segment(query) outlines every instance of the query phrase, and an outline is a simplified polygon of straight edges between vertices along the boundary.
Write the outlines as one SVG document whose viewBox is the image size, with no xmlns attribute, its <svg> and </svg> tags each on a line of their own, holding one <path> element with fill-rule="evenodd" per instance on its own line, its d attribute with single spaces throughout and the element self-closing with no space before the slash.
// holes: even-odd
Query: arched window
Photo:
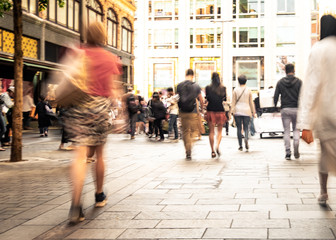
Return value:
<svg viewBox="0 0 336 240">
<path fill-rule="evenodd" d="M 80 1 L 78 0 L 65 0 L 64 2 L 65 4 L 63 8 L 59 7 L 58 2 L 57 0 L 50 0 L 48 1 L 47 14 L 47 19 L 50 21 L 66 27 L 70 29 L 75 31 L 79 31 L 79 19 L 80 5 Z"/>
<path fill-rule="evenodd" d="M 122 45 L 121 49 L 124 51 L 131 53 L 132 49 L 132 35 L 133 29 L 132 31 L 132 26 L 129 20 L 125 18 L 123 18 L 122 21 L 122 31 L 121 29 L 122 35 Z"/>
<path fill-rule="evenodd" d="M 107 44 L 111 46 L 117 48 L 117 27 L 118 23 L 117 16 L 113 9 L 109 8 L 107 14 Z"/>
<path fill-rule="evenodd" d="M 102 22 L 103 18 L 103 13 L 101 4 L 98 1 L 94 0 L 88 0 L 86 1 L 87 3 L 86 7 L 87 9 L 87 21 L 88 25 L 91 23 L 95 21 L 98 21 Z"/>
</svg>

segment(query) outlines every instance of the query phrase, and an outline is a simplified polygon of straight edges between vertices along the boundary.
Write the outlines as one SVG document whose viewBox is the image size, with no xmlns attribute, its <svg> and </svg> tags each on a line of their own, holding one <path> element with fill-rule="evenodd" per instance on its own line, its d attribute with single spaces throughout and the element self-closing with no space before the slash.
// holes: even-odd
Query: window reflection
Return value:
<svg viewBox="0 0 336 240">
<path fill-rule="evenodd" d="M 233 18 L 255 18 L 264 17 L 264 1 L 266 0 L 233 0 Z"/>
<path fill-rule="evenodd" d="M 103 14 L 102 11 L 102 7 L 100 3 L 98 1 L 94 0 L 87 0 L 86 3 L 87 3 L 86 7 L 87 11 L 87 22 L 89 26 L 90 24 L 91 23 L 97 21 L 102 21 Z"/>
<path fill-rule="evenodd" d="M 178 16 L 179 0 L 150 0 L 149 3 L 148 7 L 149 15 L 149 19 L 160 20 L 173 20 L 173 19 L 177 20 Z"/>
<path fill-rule="evenodd" d="M 277 9 L 278 15 L 294 15 L 295 13 L 295 0 L 277 0 Z"/>
<path fill-rule="evenodd" d="M 210 0 L 206 1 L 200 0 L 190 0 L 190 7 L 191 19 L 208 19 L 221 18 L 221 1 L 219 0 Z"/>
<path fill-rule="evenodd" d="M 132 35 L 133 29 L 132 31 L 132 26 L 128 19 L 124 18 L 122 20 L 122 45 L 121 49 L 124 51 L 131 53 Z"/>
<path fill-rule="evenodd" d="M 237 28 L 233 28 L 233 47 L 241 48 L 258 47 L 264 47 L 264 27 L 240 27 L 237 32 Z"/>
<path fill-rule="evenodd" d="M 109 9 L 108 11 L 107 20 L 107 29 L 108 45 L 110 45 L 114 47 L 117 47 L 117 27 L 118 21 L 117 23 L 117 18 L 116 14 L 113 9 Z"/>
</svg>

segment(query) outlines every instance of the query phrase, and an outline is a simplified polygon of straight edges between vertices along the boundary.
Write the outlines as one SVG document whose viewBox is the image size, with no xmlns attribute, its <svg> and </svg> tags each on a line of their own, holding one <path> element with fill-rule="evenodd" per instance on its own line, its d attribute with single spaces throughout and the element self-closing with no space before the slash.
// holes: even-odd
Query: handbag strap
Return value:
<svg viewBox="0 0 336 240">
<path fill-rule="evenodd" d="M 237 100 L 236 103 L 238 103 L 244 93 L 246 89 L 246 86 L 243 91 Z"/>
</svg>

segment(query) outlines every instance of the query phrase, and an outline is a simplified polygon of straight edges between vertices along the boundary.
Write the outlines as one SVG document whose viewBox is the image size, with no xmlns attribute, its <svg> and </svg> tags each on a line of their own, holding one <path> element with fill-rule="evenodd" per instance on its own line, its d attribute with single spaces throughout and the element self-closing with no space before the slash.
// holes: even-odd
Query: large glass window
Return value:
<svg viewBox="0 0 336 240">
<path fill-rule="evenodd" d="M 265 43 L 264 36 L 264 27 L 240 27 L 237 32 L 237 28 L 233 28 L 233 47 L 238 48 L 264 47 L 264 41 Z"/>
<path fill-rule="evenodd" d="M 178 8 L 179 0 L 150 0 L 149 3 L 149 19 L 160 20 L 169 20 L 178 19 Z"/>
<path fill-rule="evenodd" d="M 190 29 L 190 48 L 211 48 L 220 47 L 220 42 L 221 38 L 220 36 L 221 32 L 220 28 L 194 28 Z"/>
<path fill-rule="evenodd" d="M 286 27 L 280 26 L 282 27 L 277 27 L 277 47 L 290 47 L 295 45 L 296 39 L 296 34 L 295 27 Z"/>
<path fill-rule="evenodd" d="M 264 1 L 266 0 L 233 0 L 233 18 L 254 18 L 263 17 L 264 15 Z"/>
<path fill-rule="evenodd" d="M 65 5 L 61 8 L 58 4 L 58 0 L 49 0 L 49 3 L 47 9 L 47 20 L 54 22 L 70 29 L 75 31 L 79 31 L 79 0 L 64 0 Z"/>
<path fill-rule="evenodd" d="M 277 0 L 277 11 L 278 15 L 294 15 L 295 13 L 295 0 Z"/>
<path fill-rule="evenodd" d="M 97 21 L 101 21 L 103 20 L 103 16 L 102 7 L 100 3 L 98 1 L 94 0 L 87 0 L 87 6 L 86 4 L 87 12 L 87 20 L 88 25 L 93 22 Z"/>
<path fill-rule="evenodd" d="M 172 28 L 174 29 L 151 29 L 150 28 L 148 37 L 149 41 L 149 48 L 160 49 L 167 49 L 178 48 L 178 31 L 177 27 L 176 29 Z"/>
<path fill-rule="evenodd" d="M 36 14 L 37 12 L 37 0 L 22 0 L 22 9 L 25 10 L 30 13 Z"/>
<path fill-rule="evenodd" d="M 132 49 L 132 32 L 133 32 L 131 24 L 128 19 L 124 18 L 122 20 L 122 45 L 121 49 L 124 51 L 131 53 Z"/>
<path fill-rule="evenodd" d="M 155 63 L 153 67 L 154 73 L 154 91 L 156 91 L 160 89 L 164 89 L 169 87 L 173 87 L 174 85 L 174 67 L 172 63 Z"/>
<path fill-rule="evenodd" d="M 118 22 L 116 13 L 111 9 L 109 9 L 107 13 L 107 32 L 108 42 L 107 40 L 108 45 L 110 45 L 116 48 L 117 46 L 117 30 Z"/>
<path fill-rule="evenodd" d="M 208 1 L 200 0 L 190 0 L 190 15 L 191 13 L 190 19 L 210 19 L 221 18 L 221 1 L 219 0 L 206 0 Z"/>
</svg>

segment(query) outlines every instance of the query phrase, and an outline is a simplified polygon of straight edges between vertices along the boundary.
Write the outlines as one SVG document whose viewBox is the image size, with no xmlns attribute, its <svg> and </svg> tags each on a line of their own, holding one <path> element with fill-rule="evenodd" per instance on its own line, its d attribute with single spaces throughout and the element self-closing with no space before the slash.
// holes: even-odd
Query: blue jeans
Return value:
<svg viewBox="0 0 336 240">
<path fill-rule="evenodd" d="M 249 116 L 234 116 L 235 122 L 236 122 L 237 130 L 237 135 L 238 139 L 239 147 L 242 147 L 242 134 L 241 132 L 243 126 L 245 137 L 245 141 L 248 141 L 249 128 L 250 118 Z"/>
<path fill-rule="evenodd" d="M 283 108 L 281 111 L 281 115 L 283 124 L 284 132 L 284 141 L 286 152 L 286 154 L 291 154 L 290 139 L 290 123 L 292 123 L 293 134 L 294 144 L 294 151 L 298 153 L 299 145 L 300 131 L 296 128 L 297 114 L 298 109 L 296 108 Z"/>
<path fill-rule="evenodd" d="M 174 129 L 175 140 L 176 139 L 178 139 L 178 134 L 177 121 L 178 115 L 174 114 L 170 114 L 169 123 L 169 128 L 168 130 L 169 134 L 172 130 L 173 127 Z"/>
<path fill-rule="evenodd" d="M 250 128 L 251 136 L 254 136 L 256 131 L 255 130 L 254 121 L 254 117 L 252 117 L 250 121 Z"/>
</svg>

